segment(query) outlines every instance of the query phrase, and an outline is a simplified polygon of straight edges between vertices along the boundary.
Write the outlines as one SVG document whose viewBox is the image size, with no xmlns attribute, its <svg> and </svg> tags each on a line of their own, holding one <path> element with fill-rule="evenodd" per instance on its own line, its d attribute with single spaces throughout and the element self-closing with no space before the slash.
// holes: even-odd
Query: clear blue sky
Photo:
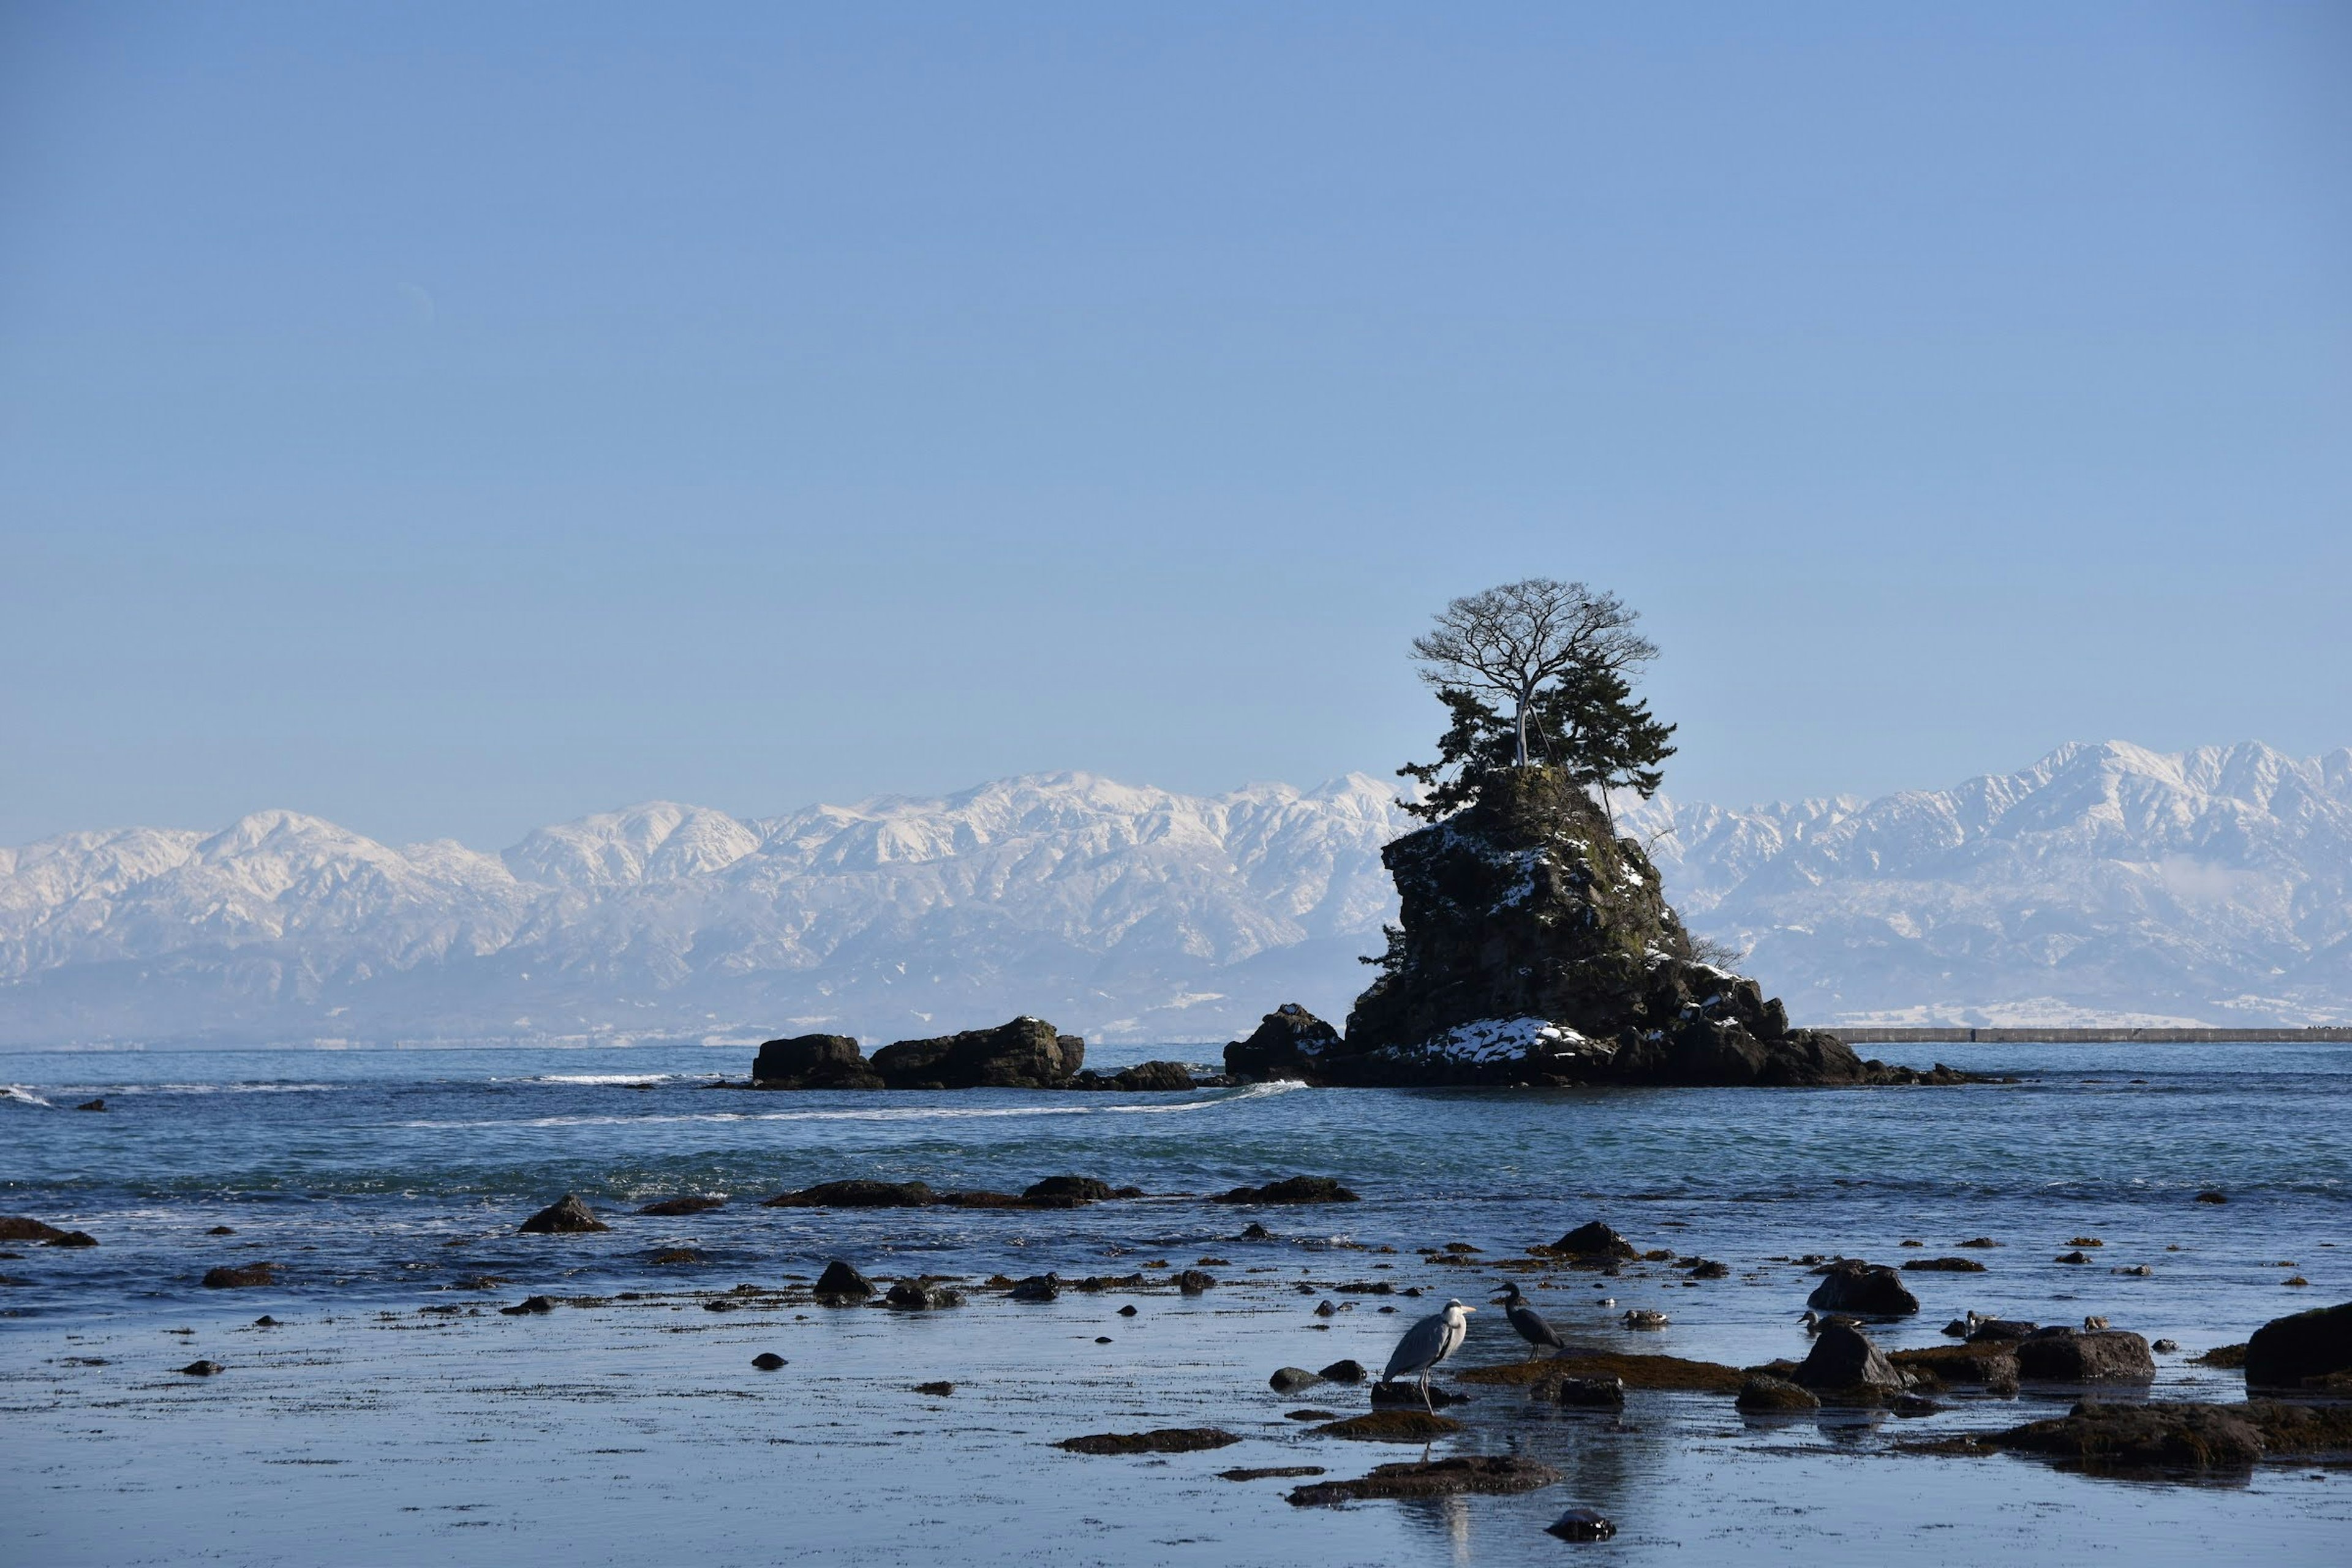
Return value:
<svg viewBox="0 0 2352 1568">
<path fill-rule="evenodd" d="M 210 826 L 266 805 L 312 810 L 394 842 L 445 835 L 495 847 L 538 823 L 656 795 L 749 812 L 1064 767 L 1193 790 L 1389 767 L 1424 750 L 1438 710 L 1406 669 L 1403 645 L 1444 597 L 1522 574 L 1584 577 L 1625 594 L 1665 651 L 1648 689 L 1683 736 L 1669 790 L 1724 801 L 1945 784 L 2084 737 L 2175 746 L 2252 737 L 2308 752 L 2352 737 L 2352 8 L 2340 5 L 1450 6 L 112 5 L 11 3 L 0 26 L 0 842 L 123 822 Z"/>
</svg>

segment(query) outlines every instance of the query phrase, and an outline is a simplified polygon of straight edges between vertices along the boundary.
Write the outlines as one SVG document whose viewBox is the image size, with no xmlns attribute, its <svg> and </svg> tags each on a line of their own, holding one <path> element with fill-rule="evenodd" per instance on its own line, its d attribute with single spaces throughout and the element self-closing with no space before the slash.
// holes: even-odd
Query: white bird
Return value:
<svg viewBox="0 0 2352 1568">
<path fill-rule="evenodd" d="M 1387 1363 L 1380 1382 L 1387 1384 L 1401 1376 L 1415 1376 L 1427 1410 L 1433 1415 L 1429 1396 L 1429 1380 L 1432 1370 L 1459 1349 L 1467 1335 L 1466 1317 L 1476 1310 L 1450 1299 L 1442 1310 L 1413 1324 L 1404 1334 Z"/>
</svg>

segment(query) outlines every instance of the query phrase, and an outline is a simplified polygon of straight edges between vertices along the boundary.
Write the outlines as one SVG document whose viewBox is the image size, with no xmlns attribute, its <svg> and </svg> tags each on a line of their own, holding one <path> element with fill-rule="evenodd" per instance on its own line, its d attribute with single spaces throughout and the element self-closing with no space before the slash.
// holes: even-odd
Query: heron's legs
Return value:
<svg viewBox="0 0 2352 1568">
<path fill-rule="evenodd" d="M 1425 1412 L 1433 1416 L 1434 1413 L 1430 1394 L 1430 1370 L 1424 1369 L 1418 1381 L 1421 1393 L 1424 1402 Z"/>
</svg>

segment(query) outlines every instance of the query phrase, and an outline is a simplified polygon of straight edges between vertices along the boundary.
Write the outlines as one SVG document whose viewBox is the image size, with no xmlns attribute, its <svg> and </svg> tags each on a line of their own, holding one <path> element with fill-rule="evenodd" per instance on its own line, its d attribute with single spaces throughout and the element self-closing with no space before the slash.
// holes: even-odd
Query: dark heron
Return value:
<svg viewBox="0 0 2352 1568">
<path fill-rule="evenodd" d="M 1529 1359 L 1545 1351 L 1558 1352 L 1565 1348 L 1563 1341 L 1555 1329 L 1526 1301 L 1516 1282 L 1505 1284 L 1501 1296 L 1493 1303 L 1503 1306 L 1511 1327 L 1530 1347 Z"/>
<path fill-rule="evenodd" d="M 1402 1376 L 1415 1376 L 1428 1413 L 1434 1414 L 1429 1396 L 1429 1378 L 1433 1369 L 1460 1348 L 1467 1334 L 1466 1316 L 1475 1311 L 1457 1300 L 1449 1300 L 1442 1310 L 1415 1323 L 1406 1332 L 1389 1359 L 1381 1379 L 1384 1384 Z"/>
</svg>

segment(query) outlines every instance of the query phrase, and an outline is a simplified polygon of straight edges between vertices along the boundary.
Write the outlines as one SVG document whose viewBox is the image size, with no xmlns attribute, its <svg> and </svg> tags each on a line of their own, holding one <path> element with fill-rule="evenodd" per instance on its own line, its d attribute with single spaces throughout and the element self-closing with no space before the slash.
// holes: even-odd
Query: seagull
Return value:
<svg viewBox="0 0 2352 1568">
<path fill-rule="evenodd" d="M 1529 1359 L 1533 1359 L 1537 1352 L 1548 1349 L 1555 1352 L 1564 1349 L 1564 1342 L 1554 1328 L 1526 1301 L 1517 1285 L 1514 1281 L 1503 1287 L 1503 1293 L 1493 1304 L 1504 1306 L 1509 1324 L 1530 1347 Z"/>
<path fill-rule="evenodd" d="M 1429 1378 L 1433 1369 L 1460 1348 L 1467 1334 L 1466 1316 L 1476 1310 L 1456 1300 L 1449 1300 L 1442 1310 L 1413 1324 L 1404 1334 L 1387 1363 L 1380 1382 L 1387 1384 L 1401 1376 L 1415 1376 L 1428 1413 L 1434 1415 L 1429 1397 Z"/>
</svg>

